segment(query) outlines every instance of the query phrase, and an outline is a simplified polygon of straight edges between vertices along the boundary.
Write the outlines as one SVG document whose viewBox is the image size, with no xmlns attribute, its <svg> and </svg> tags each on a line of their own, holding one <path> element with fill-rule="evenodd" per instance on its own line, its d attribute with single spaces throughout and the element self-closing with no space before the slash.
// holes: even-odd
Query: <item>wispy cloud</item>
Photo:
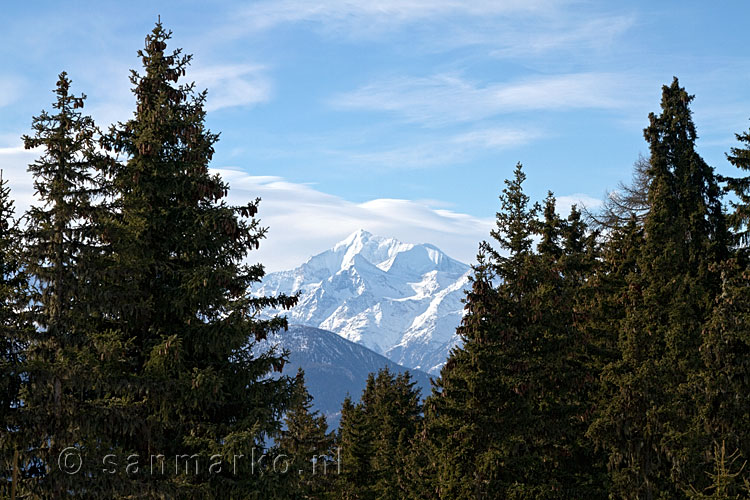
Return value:
<svg viewBox="0 0 750 500">
<path fill-rule="evenodd" d="M 30 155 L 34 153 L 25 149 L 23 145 L 17 145 L 19 146 L 4 147 L 0 147 L 0 158 L 7 157 L 13 157 L 23 155 Z"/>
<path fill-rule="evenodd" d="M 357 150 L 330 150 L 325 152 L 335 159 L 360 166 L 365 165 L 385 170 L 425 168 L 436 166 L 463 163 L 470 160 L 486 150 L 503 150 L 521 146 L 543 136 L 540 131 L 528 128 L 493 127 L 476 129 L 463 133 L 420 141 L 416 140 L 407 145 L 368 151 L 366 145 L 360 145 Z"/>
<path fill-rule="evenodd" d="M 263 224 L 269 227 L 268 237 L 257 253 L 251 256 L 251 260 L 261 262 L 270 270 L 286 269 L 299 265 L 312 255 L 328 248 L 354 231 L 361 228 L 380 235 L 394 237 L 407 242 L 430 242 L 441 248 L 453 257 L 471 263 L 476 255 L 478 243 L 488 235 L 493 219 L 485 219 L 431 206 L 433 202 L 383 198 L 357 203 L 319 191 L 307 185 L 289 182 L 280 177 L 266 176 L 252 176 L 236 169 L 226 168 L 217 170 L 230 184 L 230 200 L 236 203 L 243 203 L 258 196 L 262 198 L 260 214 Z"/>
<path fill-rule="evenodd" d="M 496 127 L 473 130 L 453 137 L 451 142 L 464 146 L 474 148 L 479 147 L 487 149 L 503 149 L 516 146 L 520 146 L 540 137 L 541 132 L 527 128 L 508 128 Z"/>
<path fill-rule="evenodd" d="M 198 88 L 208 88 L 209 92 L 206 105 L 206 111 L 213 111 L 224 108 L 240 106 L 249 106 L 268 101 L 271 95 L 271 82 L 266 74 L 266 70 L 264 66 L 249 64 L 229 64 L 227 65 L 199 66 L 191 70 L 190 77 L 195 80 Z"/>
<path fill-rule="evenodd" d="M 372 1 L 346 0 L 325 0 L 314 2 L 303 0 L 270 0 L 256 3 L 236 14 L 234 28 L 235 34 L 272 28 L 281 24 L 305 22 L 312 23 L 327 30 L 339 32 L 344 31 L 351 33 L 357 31 L 361 36 L 416 22 L 451 16 L 479 17 L 514 14 L 549 12 L 553 7 L 570 2 L 558 0 L 474 0 L 469 2 L 461 0 L 376 0 Z"/>
<path fill-rule="evenodd" d="M 474 262 L 479 242 L 487 239 L 494 224 L 494 216 L 483 218 L 435 206 L 436 201 L 382 198 L 357 203 L 319 191 L 308 185 L 293 183 L 276 176 L 252 176 L 233 168 L 216 169 L 230 185 L 230 201 L 241 203 L 261 196 L 260 216 L 264 225 L 269 227 L 268 237 L 258 252 L 251 256 L 252 261 L 262 262 L 271 271 L 293 268 L 317 253 L 324 251 L 360 227 L 376 234 L 414 243 L 428 242 L 436 245 L 453 257 L 468 263 Z M 583 194 L 558 196 L 558 211 L 566 216 L 573 204 L 595 209 L 602 201 Z"/>
<path fill-rule="evenodd" d="M 490 55 L 497 58 L 526 58 L 564 51 L 571 53 L 578 52 L 588 54 L 608 48 L 635 24 L 636 18 L 631 15 L 612 15 L 608 16 L 581 19 L 568 16 L 559 16 L 547 22 L 540 22 L 535 19 L 532 25 L 515 23 L 497 32 L 483 31 L 463 34 L 463 42 L 496 47 L 490 51 Z"/>
<path fill-rule="evenodd" d="M 454 75 L 443 74 L 427 77 L 407 77 L 380 81 L 334 98 L 331 103 L 335 108 L 397 113 L 406 120 L 430 126 L 478 120 L 506 113 L 535 110 L 561 110 L 587 108 L 619 108 L 628 105 L 622 76 L 609 73 L 576 73 L 570 74 L 538 77 L 516 81 L 481 85 Z"/>
<path fill-rule="evenodd" d="M 572 56 L 588 54 L 610 48 L 610 44 L 634 25 L 637 16 L 630 14 L 596 14 L 579 8 L 584 3 L 576 0 L 375 0 L 367 2 L 356 0 L 322 0 L 315 2 L 304 0 L 262 0 L 232 13 L 228 22 L 212 33 L 211 39 L 229 39 L 257 33 L 287 24 L 297 24 L 331 37 L 357 39 L 379 39 L 398 31 L 410 30 L 410 47 L 429 52 L 473 45 L 485 46 L 488 54 L 503 58 L 532 57 L 565 50 Z"/>
<path fill-rule="evenodd" d="M 361 227 L 373 233 L 415 243 L 429 242 L 436 245 L 453 257 L 468 263 L 474 262 L 479 242 L 487 238 L 494 221 L 493 217 L 478 217 L 445 208 L 447 204 L 432 200 L 416 200 L 385 198 L 374 199 L 359 203 L 323 192 L 308 185 L 291 182 L 277 176 L 252 176 L 239 169 L 227 168 L 211 169 L 230 183 L 229 202 L 241 205 L 261 196 L 260 215 L 263 225 L 269 227 L 269 232 L 259 251 L 250 255 L 250 261 L 263 263 L 270 272 L 298 266 L 312 255 L 323 251 Z M 3 178 L 9 180 L 18 215 L 34 202 L 32 180 L 26 168 L 39 152 L 24 150 L 21 146 L 0 147 L 0 162 L 3 172 Z M 558 210 L 565 215 L 573 203 L 593 208 L 602 202 L 583 194 L 558 197 Z"/>
</svg>

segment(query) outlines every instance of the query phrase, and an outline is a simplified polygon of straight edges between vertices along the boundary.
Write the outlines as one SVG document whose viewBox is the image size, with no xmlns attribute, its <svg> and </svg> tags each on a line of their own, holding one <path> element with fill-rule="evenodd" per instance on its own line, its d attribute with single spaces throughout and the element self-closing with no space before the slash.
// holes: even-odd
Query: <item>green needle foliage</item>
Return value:
<svg viewBox="0 0 750 500">
<path fill-rule="evenodd" d="M 609 451 L 614 494 L 623 498 L 678 498 L 689 484 L 698 484 L 706 442 L 702 430 L 696 426 L 694 395 L 688 382 L 701 370 L 700 347 L 702 329 L 718 291 L 719 277 L 714 264 L 726 258 L 728 237 L 719 198 L 719 191 L 713 171 L 695 151 L 696 134 L 689 107 L 691 98 L 675 79 L 672 85 L 663 87 L 662 114 L 650 114 L 650 126 L 644 131 L 651 150 L 648 195 L 649 209 L 643 225 L 644 239 L 637 251 L 637 269 L 627 277 L 628 297 L 625 313 L 619 327 L 619 347 L 621 359 L 608 366 L 603 377 L 607 390 L 602 402 L 602 414 L 592 428 L 591 436 Z"/>
<path fill-rule="evenodd" d="M 26 310 L 29 299 L 28 294 L 28 277 L 23 268 L 21 257 L 21 229 L 17 220 L 14 216 L 14 204 L 10 196 L 10 189 L 0 170 L 0 453 L 2 468 L 0 475 L 0 496 L 10 498 L 12 494 L 22 495 L 20 483 L 25 472 L 20 470 L 21 461 L 19 444 L 23 437 L 23 428 L 19 419 L 20 394 L 23 382 L 23 355 L 33 328 Z"/>
<path fill-rule="evenodd" d="M 29 167 L 40 202 L 29 210 L 24 238 L 23 267 L 30 277 L 31 316 L 37 328 L 29 335 L 23 358 L 25 384 L 21 394 L 23 403 L 19 411 L 19 422 L 24 440 L 19 446 L 25 486 L 36 497 L 61 496 L 65 493 L 106 490 L 110 477 L 67 474 L 57 464 L 62 450 L 72 446 L 89 467 L 97 454 L 108 449 L 103 430 L 107 428 L 106 415 L 100 404 L 104 388 L 96 380 L 98 359 L 93 344 L 95 322 L 90 316 L 96 279 L 95 263 L 100 249 L 96 231 L 97 198 L 101 196 L 101 186 L 96 171 L 108 161 L 97 150 L 98 131 L 91 118 L 82 114 L 85 96 L 75 96 L 70 91 L 70 81 L 63 72 L 56 83 L 54 113 L 43 112 L 32 120 L 33 135 L 24 137 L 25 148 L 41 148 L 41 157 Z"/>
<path fill-rule="evenodd" d="M 257 249 L 266 232 L 256 218 L 258 199 L 238 207 L 227 204 L 228 185 L 207 169 L 218 137 L 204 128 L 206 93 L 195 93 L 192 84 L 178 84 L 191 58 L 165 51 L 170 34 L 157 24 L 140 53 L 145 75 L 131 74 L 138 108 L 130 121 L 116 125 L 102 138 L 92 119 L 81 113 L 86 97 L 73 95 L 64 72 L 57 83 L 54 113 L 43 112 L 32 121 L 34 134 L 23 138 L 27 148 L 40 148 L 41 158 L 29 167 L 40 202 L 30 209 L 23 234 L 11 218 L 12 209 L 4 183 L 0 192 L 3 319 L 2 356 L 2 451 L 13 452 L 8 475 L 15 494 L 33 498 L 60 498 L 69 494 L 97 498 L 284 498 L 270 461 L 258 458 L 268 451 L 265 439 L 278 433 L 283 415 L 295 398 L 295 379 L 267 376 L 282 369 L 286 357 L 273 351 L 254 353 L 253 344 L 287 325 L 284 319 L 258 319 L 264 307 L 291 307 L 297 297 L 255 297 L 249 289 L 264 276 L 263 266 L 244 264 L 250 250 Z M 72 461 L 59 458 L 65 449 L 71 449 Z M 102 154 L 100 145 L 117 156 Z"/>
<path fill-rule="evenodd" d="M 426 405 L 426 439 L 431 443 L 428 448 L 438 457 L 435 461 L 436 476 L 435 495 L 444 498 L 594 498 L 603 494 L 603 468 L 585 434 L 592 409 L 595 380 L 589 347 L 576 313 L 584 302 L 581 287 L 593 269 L 595 248 L 578 211 L 574 209 L 566 222 L 557 217 L 554 197 L 550 194 L 545 203 L 542 221 L 536 219 L 541 207 L 532 205 L 522 186 L 525 176 L 519 163 L 501 196 L 501 208 L 492 235 L 501 249 L 483 243 L 466 303 L 466 314 L 458 331 L 464 344 L 452 352 Z M 532 238 L 536 234 L 542 238 L 535 253 Z"/>
<path fill-rule="evenodd" d="M 273 481 L 265 481 L 249 457 L 261 453 L 265 437 L 278 433 L 282 415 L 294 398 L 294 380 L 288 377 L 266 378 L 271 370 L 281 371 L 285 358 L 272 352 L 253 356 L 251 344 L 286 326 L 284 319 L 258 320 L 258 313 L 267 306 L 290 307 L 297 297 L 253 297 L 248 290 L 264 276 L 263 266 L 244 264 L 249 252 L 257 248 L 267 232 L 255 217 L 259 199 L 238 207 L 227 204 L 228 185 L 208 168 L 218 136 L 204 127 L 206 92 L 196 93 L 193 84 L 179 84 L 191 61 L 178 50 L 166 52 L 170 34 L 158 23 L 138 53 L 143 63 L 143 74 L 133 71 L 131 78 L 137 106 L 133 119 L 113 127 L 103 141 L 105 147 L 123 157 L 107 173 L 111 179 L 112 215 L 102 224 L 109 252 L 104 286 L 110 297 L 102 314 L 128 345 L 127 362 L 131 380 L 117 396 L 133 412 L 127 426 L 119 436 L 122 446 L 145 458 L 157 452 L 168 457 L 197 455 L 202 462 L 195 471 L 190 467 L 166 475 L 144 470 L 134 476 L 156 492 L 190 498 L 233 498 L 268 497 Z M 206 461 L 211 457 L 220 457 L 222 465 L 210 471 Z"/>
<path fill-rule="evenodd" d="M 703 331 L 700 352 L 704 367 L 694 378 L 692 386 L 696 396 L 696 405 L 699 412 L 696 427 L 705 430 L 712 445 L 706 447 L 706 455 L 716 464 L 727 453 L 750 457 L 750 291 L 747 284 L 750 279 L 750 271 L 732 259 L 720 266 L 723 284 L 722 290 L 710 317 Z M 739 493 L 738 486 L 728 487 L 733 493 Z M 750 476 L 745 469 L 745 478 L 750 480 Z"/>
<path fill-rule="evenodd" d="M 341 473 L 337 478 L 334 490 L 337 498 L 358 499 L 399 499 L 410 497 L 409 471 L 410 443 L 420 423 L 421 408 L 419 389 L 415 389 L 415 383 L 408 372 L 393 374 L 387 367 L 374 374 L 369 375 L 360 403 L 354 405 L 349 398 L 344 401 L 337 444 L 340 450 Z"/>
<path fill-rule="evenodd" d="M 729 217 L 729 221 L 734 232 L 735 241 L 745 247 L 750 243 L 750 176 L 742 177 L 722 177 L 722 180 L 726 181 L 726 190 L 731 191 L 736 197 L 736 201 L 730 201 L 730 204 L 734 210 Z M 731 148 L 727 158 L 730 163 L 737 168 L 746 172 L 750 170 L 750 132 L 745 132 L 741 134 L 735 134 L 737 140 L 743 143 L 743 147 L 735 147 Z"/>
<path fill-rule="evenodd" d="M 291 473 L 292 483 L 288 498 L 314 499 L 323 498 L 330 492 L 338 470 L 338 453 L 334 446 L 335 435 L 328 430 L 325 416 L 312 409 L 313 401 L 304 384 L 304 374 L 300 369 L 297 378 L 295 401 L 285 416 L 286 429 L 282 431 L 278 443 L 279 451 L 286 459 Z"/>
</svg>

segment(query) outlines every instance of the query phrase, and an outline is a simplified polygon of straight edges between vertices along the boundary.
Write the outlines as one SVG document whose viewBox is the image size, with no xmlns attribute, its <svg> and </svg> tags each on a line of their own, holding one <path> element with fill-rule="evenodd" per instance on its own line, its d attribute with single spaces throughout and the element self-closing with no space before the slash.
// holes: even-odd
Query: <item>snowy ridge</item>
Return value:
<svg viewBox="0 0 750 500">
<path fill-rule="evenodd" d="M 329 330 L 351 341 L 359 343 L 401 365 L 437 375 L 452 346 L 458 341 L 455 332 L 463 314 L 462 300 L 469 283 L 470 266 L 449 257 L 433 245 L 404 243 L 359 230 L 327 251 L 312 257 L 296 269 L 268 274 L 256 293 L 266 295 L 301 292 L 298 305 L 290 311 L 268 311 L 269 314 L 285 313 L 290 322 Z"/>
</svg>

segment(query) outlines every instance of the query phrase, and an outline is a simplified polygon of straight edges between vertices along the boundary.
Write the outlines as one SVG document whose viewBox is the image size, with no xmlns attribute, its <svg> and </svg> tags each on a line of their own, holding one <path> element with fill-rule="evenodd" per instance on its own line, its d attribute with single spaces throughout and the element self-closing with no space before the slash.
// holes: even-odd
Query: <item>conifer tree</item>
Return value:
<svg viewBox="0 0 750 500">
<path fill-rule="evenodd" d="M 750 457 L 750 291 L 747 286 L 750 273 L 747 267 L 739 265 L 736 259 L 730 259 L 722 265 L 722 291 L 703 331 L 700 352 L 704 367 L 696 377 L 693 386 L 699 411 L 699 427 L 707 431 L 712 444 L 710 449 L 704 450 L 717 461 L 716 451 L 734 453 L 743 457 Z"/>
<path fill-rule="evenodd" d="M 729 178 L 724 179 L 737 198 L 732 204 L 734 211 L 728 216 L 733 229 L 733 243 L 737 244 L 734 255 L 717 267 L 721 273 L 721 293 L 717 298 L 709 319 L 703 331 L 700 351 L 703 362 L 703 370 L 695 378 L 693 388 L 696 393 L 699 411 L 699 426 L 706 429 L 714 448 L 706 451 L 719 466 L 716 451 L 721 450 L 723 455 L 728 451 L 743 457 L 750 457 L 750 415 L 748 411 L 750 404 L 750 339 L 747 322 L 750 309 L 750 297 L 747 293 L 746 283 L 749 276 L 747 255 L 748 217 L 748 178 Z M 735 147 L 727 157 L 734 166 L 744 170 L 750 169 L 750 154 L 748 149 Z M 745 143 L 750 142 L 750 134 L 737 134 L 737 139 Z"/>
<path fill-rule="evenodd" d="M 527 271 L 533 255 L 531 239 L 538 207 L 529 207 L 529 198 L 523 191 L 525 176 L 519 164 L 501 196 L 501 210 L 497 215 L 497 228 L 490 233 L 498 242 L 506 257 L 486 243 L 481 245 L 472 280 L 472 289 L 467 293 L 464 319 L 457 332 L 464 343 L 452 351 L 425 406 L 425 438 L 430 446 L 436 470 L 433 495 L 440 498 L 473 498 L 508 497 L 509 487 L 523 477 L 531 459 L 526 442 L 513 435 L 513 431 L 529 423 L 532 409 L 524 395 L 529 388 L 528 384 L 514 378 L 514 374 L 526 372 L 528 357 L 520 342 L 513 342 L 523 331 L 523 315 L 532 280 Z M 513 292 L 502 296 L 493 284 L 500 279 Z"/>
<path fill-rule="evenodd" d="M 360 402 L 354 406 L 349 398 L 343 403 L 339 437 L 343 474 L 338 478 L 337 491 L 343 498 L 367 498 L 390 499 L 406 498 L 408 494 L 407 474 L 409 443 L 413 437 L 420 422 L 421 409 L 419 392 L 409 373 L 394 374 L 387 367 L 374 374 L 370 374 Z"/>
<path fill-rule="evenodd" d="M 312 409 L 313 401 L 304 384 L 304 375 L 300 369 L 297 377 L 295 401 L 285 416 L 286 429 L 282 431 L 278 444 L 279 450 L 289 461 L 293 479 L 296 485 L 294 496 L 300 498 L 323 498 L 330 490 L 337 471 L 337 454 L 334 448 L 334 435 L 328 429 L 325 416 Z"/>
<path fill-rule="evenodd" d="M 631 218 L 623 223 L 618 223 L 607 231 L 601 246 L 599 259 L 594 263 L 595 268 L 593 274 L 584 287 L 587 298 L 584 307 L 587 315 L 585 329 L 596 352 L 595 357 L 598 361 L 597 373 L 600 373 L 604 366 L 619 359 L 618 336 L 622 321 L 633 297 L 633 292 L 629 287 L 628 278 L 638 274 L 637 257 L 643 241 L 643 228 L 635 214 L 631 214 Z"/>
<path fill-rule="evenodd" d="M 542 221 L 537 226 L 537 232 L 540 236 L 541 240 L 537 248 L 539 253 L 554 262 L 562 256 L 561 235 L 563 228 L 562 222 L 559 217 L 556 211 L 556 200 L 551 190 L 548 194 L 544 204 Z"/>
<path fill-rule="evenodd" d="M 74 447 L 82 462 L 81 468 L 90 471 L 98 459 L 110 450 L 103 429 L 109 424 L 101 406 L 106 397 L 101 383 L 97 383 L 99 354 L 92 341 L 95 335 L 89 304 L 94 303 L 95 271 L 93 264 L 100 250 L 95 223 L 96 199 L 102 194 L 97 172 L 108 160 L 96 150 L 98 131 L 92 119 L 78 110 L 84 106 L 85 95 L 75 96 L 70 91 L 70 81 L 63 72 L 58 79 L 53 113 L 43 112 L 32 120 L 33 135 L 23 137 L 26 149 L 41 148 L 42 156 L 29 167 L 40 202 L 28 211 L 22 263 L 31 280 L 31 315 L 36 327 L 30 334 L 23 353 L 25 383 L 21 393 L 22 404 L 18 424 L 25 441 L 21 445 L 21 467 L 25 467 L 25 486 L 35 498 L 55 497 L 85 491 L 93 496 L 112 489 L 112 478 L 102 475 L 74 474 L 61 470 L 60 455 L 65 448 Z"/>
<path fill-rule="evenodd" d="M 502 382 L 499 370 L 495 370 L 496 359 L 493 349 L 498 334 L 493 318 L 496 306 L 495 291 L 492 286 L 493 276 L 487 265 L 485 254 L 480 250 L 472 279 L 472 288 L 467 294 L 465 315 L 459 330 L 464 345 L 453 349 L 434 386 L 432 395 L 425 401 L 425 427 L 415 447 L 424 454 L 426 475 L 432 480 L 431 488 L 426 494 L 426 498 L 485 498 L 492 492 L 499 493 L 495 486 L 489 486 L 485 474 L 494 472 L 485 467 L 479 468 L 482 459 L 497 452 L 506 435 L 505 429 L 509 422 L 525 419 L 525 413 L 517 408 L 512 412 L 506 411 L 507 405 L 498 406 L 498 401 L 513 399 L 510 392 Z M 498 475 L 506 471 L 503 467 L 497 467 Z"/>
<path fill-rule="evenodd" d="M 372 458 L 374 454 L 374 430 L 361 405 L 355 405 L 348 396 L 342 404 L 341 418 L 337 440 L 340 450 L 342 472 L 336 478 L 336 492 L 341 499 L 371 499 L 375 497 L 372 487 Z"/>
<path fill-rule="evenodd" d="M 527 479 L 526 490 L 518 489 L 520 496 L 560 496 L 596 498 L 602 496 L 603 461 L 585 437 L 593 409 L 597 374 L 592 342 L 585 330 L 586 284 L 592 274 L 597 253 L 595 234 L 591 234 L 574 204 L 566 221 L 557 216 L 554 196 L 550 192 L 544 206 L 544 216 L 539 234 L 542 238 L 534 259 L 529 261 L 529 272 L 537 282 L 528 295 L 525 332 L 519 341 L 528 345 L 529 374 L 530 388 L 528 392 L 532 409 L 530 424 L 516 431 L 526 441 L 533 444 L 530 448 L 535 455 L 534 474 Z M 500 287 L 501 293 L 507 293 L 503 283 Z"/>
<path fill-rule="evenodd" d="M 726 182 L 726 189 L 732 192 L 738 200 L 729 202 L 734 209 L 729 218 L 729 223 L 734 231 L 734 235 L 737 242 L 746 247 L 750 240 L 750 176 L 738 177 L 729 177 L 720 179 Z M 731 164 L 741 170 L 746 171 L 750 171 L 750 132 L 745 132 L 741 134 L 735 134 L 737 140 L 742 143 L 742 147 L 735 147 L 731 148 L 727 158 Z"/>
<path fill-rule="evenodd" d="M 429 435 L 428 430 L 436 419 L 429 413 L 429 406 L 424 406 L 424 415 L 417 427 L 414 435 L 399 447 L 399 454 L 403 454 L 403 458 L 400 462 L 404 471 L 400 476 L 405 493 L 403 497 L 412 500 L 431 500 L 436 497 L 437 474 L 439 469 L 439 462 L 442 450 L 434 440 L 427 439 Z"/>
<path fill-rule="evenodd" d="M 149 495 L 195 498 L 246 496 L 278 496 L 271 473 L 262 475 L 249 457 L 262 451 L 266 437 L 278 434 L 282 416 L 294 398 L 294 381 L 288 377 L 266 378 L 271 370 L 281 371 L 286 358 L 275 352 L 253 354 L 252 345 L 287 324 L 283 318 L 263 320 L 257 316 L 264 307 L 291 307 L 297 297 L 253 297 L 249 288 L 264 276 L 262 264 L 245 265 L 249 250 L 257 249 L 266 232 L 256 217 L 259 199 L 240 207 L 226 204 L 228 185 L 208 168 L 218 136 L 204 127 L 206 92 L 196 93 L 193 84 L 179 84 L 191 61 L 178 50 L 169 53 L 166 49 L 171 34 L 158 22 L 138 54 L 144 66 L 143 75 L 133 70 L 131 78 L 137 106 L 133 118 L 114 127 L 101 143 L 124 158 L 108 170 L 114 207 L 102 230 L 110 250 L 103 287 L 109 296 L 101 313 L 127 343 L 127 380 L 117 398 L 132 414 L 117 432 L 120 446 L 144 458 L 157 453 L 168 457 L 197 455 L 202 461 L 194 474 L 191 467 L 167 474 L 134 474 L 128 477 L 145 485 Z M 209 468 L 206 460 L 215 456 L 221 457 L 221 467 Z"/>
<path fill-rule="evenodd" d="M 362 400 L 371 402 L 364 406 L 365 413 L 371 421 L 375 430 L 375 452 L 373 458 L 374 491 L 378 499 L 402 499 L 406 493 L 402 479 L 406 463 L 405 451 L 402 447 L 406 445 L 416 431 L 422 410 L 420 402 L 420 390 L 415 388 L 415 383 L 408 372 L 394 374 L 386 367 L 378 372 L 371 388 L 373 395 L 364 394 Z"/>
<path fill-rule="evenodd" d="M 609 451 L 614 494 L 626 498 L 679 498 L 690 484 L 698 484 L 706 443 L 703 431 L 696 427 L 695 405 L 688 381 L 700 370 L 701 330 L 718 290 L 719 279 L 713 265 L 727 257 L 727 234 L 714 172 L 695 151 L 696 134 L 689 107 L 692 99 L 675 79 L 671 85 L 663 87 L 661 115 L 649 115 L 650 125 L 644 133 L 650 147 L 648 210 L 644 223 L 644 241 L 636 259 L 638 272 L 627 277 L 631 295 L 620 327 L 619 348 L 622 358 L 608 366 L 603 376 L 609 391 L 605 397 L 601 415 L 592 427 L 591 436 Z"/>
<path fill-rule="evenodd" d="M 3 471 L 0 475 L 0 496 L 8 498 L 14 495 L 20 495 L 19 483 L 21 479 L 18 439 L 21 431 L 17 415 L 20 402 L 20 391 L 23 380 L 23 355 L 32 327 L 26 312 L 28 300 L 28 280 L 21 263 L 21 231 L 14 216 L 14 204 L 10 196 L 10 189 L 0 170 L 0 453 Z"/>
<path fill-rule="evenodd" d="M 436 494 L 442 498 L 532 498 L 595 497 L 602 494 L 600 462 L 584 436 L 591 412 L 594 380 L 588 346 L 577 319 L 581 288 L 594 266 L 593 244 L 576 209 L 566 223 L 557 216 L 554 196 L 550 193 L 545 201 L 543 220 L 536 220 L 538 206 L 532 206 L 522 187 L 525 176 L 519 165 L 501 196 L 502 209 L 497 215 L 497 229 L 491 233 L 501 250 L 483 243 L 475 270 L 473 286 L 466 299 L 466 314 L 458 331 L 464 343 L 452 352 L 434 391 L 426 403 L 425 436 L 437 451 Z M 532 237 L 536 232 L 541 238 L 536 254 L 532 248 Z"/>
</svg>

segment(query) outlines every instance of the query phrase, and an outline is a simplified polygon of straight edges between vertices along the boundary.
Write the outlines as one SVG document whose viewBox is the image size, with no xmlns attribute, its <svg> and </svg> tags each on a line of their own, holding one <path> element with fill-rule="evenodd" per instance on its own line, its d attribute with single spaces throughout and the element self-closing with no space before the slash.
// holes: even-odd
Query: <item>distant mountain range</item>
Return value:
<svg viewBox="0 0 750 500">
<path fill-rule="evenodd" d="M 451 348 L 459 342 L 455 332 L 463 315 L 463 299 L 469 283 L 470 266 L 453 259 L 434 246 L 427 244 L 409 244 L 373 235 L 361 229 L 331 249 L 312 257 L 302 265 L 292 270 L 272 273 L 266 276 L 256 293 L 264 295 L 301 292 L 298 305 L 289 311 L 267 310 L 268 315 L 285 314 L 290 322 L 331 331 L 344 338 L 368 348 L 398 364 L 436 375 L 444 363 Z"/>
<path fill-rule="evenodd" d="M 295 376 L 299 367 L 303 369 L 308 390 L 313 397 L 314 407 L 326 415 L 329 427 L 338 427 L 341 405 L 346 396 L 350 395 L 354 401 L 358 401 L 365 386 L 368 374 L 376 372 L 385 367 L 395 373 L 402 373 L 407 369 L 368 349 L 328 331 L 299 325 L 291 325 L 287 331 L 270 336 L 256 347 L 260 352 L 273 346 L 290 351 L 289 360 L 281 374 Z M 424 372 L 417 370 L 408 370 L 425 398 L 430 392 L 430 377 Z"/>
</svg>

